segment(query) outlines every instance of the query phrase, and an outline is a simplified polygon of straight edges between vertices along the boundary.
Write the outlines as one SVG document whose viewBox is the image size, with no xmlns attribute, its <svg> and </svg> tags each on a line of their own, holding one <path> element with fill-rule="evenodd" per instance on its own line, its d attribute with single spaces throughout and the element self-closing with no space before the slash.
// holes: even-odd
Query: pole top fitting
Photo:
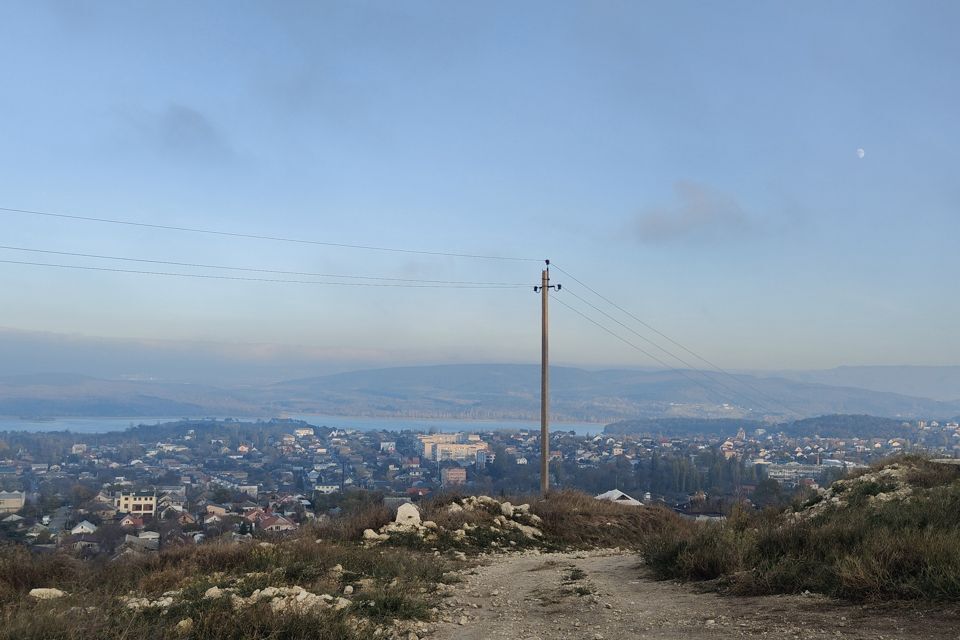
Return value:
<svg viewBox="0 0 960 640">
<path fill-rule="evenodd" d="M 550 264 L 550 260 L 548 259 L 547 259 L 545 261 L 546 266 L 550 267 L 549 266 Z"/>
</svg>

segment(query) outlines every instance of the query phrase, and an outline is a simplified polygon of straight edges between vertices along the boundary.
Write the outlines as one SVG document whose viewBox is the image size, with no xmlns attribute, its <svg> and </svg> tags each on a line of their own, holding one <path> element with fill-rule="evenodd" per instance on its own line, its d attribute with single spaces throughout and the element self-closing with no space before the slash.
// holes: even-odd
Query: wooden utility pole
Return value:
<svg viewBox="0 0 960 640">
<path fill-rule="evenodd" d="M 541 293 L 541 331 L 542 335 L 541 348 L 541 492 L 545 498 L 549 490 L 549 319 L 548 312 L 549 290 L 554 286 L 549 284 L 549 260 L 546 260 L 546 267 L 542 272 L 542 281 L 539 287 L 535 286 L 533 291 Z M 556 289 L 560 291 L 560 285 L 556 285 Z"/>
</svg>

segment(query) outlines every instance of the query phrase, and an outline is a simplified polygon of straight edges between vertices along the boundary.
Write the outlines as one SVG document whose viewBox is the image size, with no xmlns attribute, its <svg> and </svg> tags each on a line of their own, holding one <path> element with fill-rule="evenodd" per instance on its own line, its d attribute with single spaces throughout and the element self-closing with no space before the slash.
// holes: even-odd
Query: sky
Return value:
<svg viewBox="0 0 960 640">
<path fill-rule="evenodd" d="M 0 374 L 45 370 L 181 379 L 272 378 L 392 364 L 539 361 L 539 299 L 532 291 L 546 257 L 554 263 L 551 338 L 553 362 L 590 367 L 684 366 L 701 362 L 634 320 L 638 318 L 710 362 L 729 369 L 797 369 L 876 364 L 959 365 L 956 237 L 960 237 L 960 131 L 955 116 L 960 95 L 960 5 L 953 1 L 739 2 L 183 2 L 143 3 L 32 1 L 0 3 L 0 207 L 352 245 L 525 259 L 495 260 L 269 241 L 0 211 L 0 245 L 0 260 L 284 280 L 324 278 L 141 263 L 21 251 L 29 249 L 304 273 L 526 285 L 502 289 L 364 287 L 166 276 L 0 263 Z M 630 344 L 564 307 L 567 303 Z M 580 283 L 634 315 L 624 316 Z"/>
</svg>

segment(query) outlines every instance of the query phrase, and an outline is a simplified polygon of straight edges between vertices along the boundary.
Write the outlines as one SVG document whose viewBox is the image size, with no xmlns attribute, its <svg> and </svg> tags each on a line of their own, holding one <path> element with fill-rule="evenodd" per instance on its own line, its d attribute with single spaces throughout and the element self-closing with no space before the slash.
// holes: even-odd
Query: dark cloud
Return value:
<svg viewBox="0 0 960 640">
<path fill-rule="evenodd" d="M 653 207 L 641 211 L 636 220 L 636 235 L 643 242 L 653 244 L 677 243 L 694 240 L 710 240 L 748 231 L 754 224 L 734 197 L 693 182 L 679 182 L 675 185 L 676 201 L 673 205 Z"/>
<path fill-rule="evenodd" d="M 156 119 L 157 134 L 161 143 L 171 152 L 182 154 L 229 157 L 233 155 L 230 145 L 218 129 L 208 117 L 195 109 L 180 104 L 171 104 Z"/>
<path fill-rule="evenodd" d="M 236 156 L 228 139 L 211 118 L 195 108 L 173 102 L 161 111 L 138 111 L 127 114 L 127 118 L 139 135 L 140 141 L 154 148 L 160 153 L 182 160 L 228 160 Z"/>
</svg>

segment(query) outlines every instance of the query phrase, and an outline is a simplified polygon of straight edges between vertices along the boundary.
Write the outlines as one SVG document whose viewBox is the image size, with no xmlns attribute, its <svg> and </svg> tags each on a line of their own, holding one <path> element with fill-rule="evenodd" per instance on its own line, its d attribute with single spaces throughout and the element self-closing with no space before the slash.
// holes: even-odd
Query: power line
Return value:
<svg viewBox="0 0 960 640">
<path fill-rule="evenodd" d="M 703 384 L 703 382 L 690 376 L 682 370 L 676 368 L 627 339 L 623 337 L 611 329 L 572 306 L 566 303 L 557 297 L 553 299 L 563 306 L 590 322 L 604 331 L 614 337 L 672 371 L 676 372 L 707 391 L 707 392 L 717 396 L 717 392 Z M 722 396 L 718 396 L 723 400 Z"/>
<path fill-rule="evenodd" d="M 332 242 L 256 234 L 148 223 L 126 220 L 96 217 L 4 207 L 0 207 L 0 212 L 91 222 L 184 232 L 230 237 L 343 248 L 433 256 L 491 260 L 533 262 L 542 262 L 541 259 L 533 258 L 436 251 L 418 250 L 403 248 Z"/>
<path fill-rule="evenodd" d="M 750 403 L 758 405 L 769 412 L 770 408 L 766 406 L 761 402 L 754 398 L 752 398 L 740 391 L 734 389 L 709 376 L 707 372 L 699 369 L 686 360 L 675 354 L 643 335 L 574 292 L 570 291 L 568 287 L 565 291 L 572 296 L 643 340 L 684 365 L 690 370 L 700 374 L 709 380 L 712 384 L 716 384 L 730 393 L 749 401 Z"/>
<path fill-rule="evenodd" d="M 553 262 L 552 266 L 565 275 L 582 286 L 602 300 L 674 345 L 706 364 L 713 369 L 748 388 L 761 397 L 777 405 L 791 413 L 796 413 L 795 409 L 788 407 L 784 403 L 769 395 L 750 383 L 738 377 L 667 335 L 600 293 Z"/>
<path fill-rule="evenodd" d="M 230 266 L 148 259 L 61 251 L 0 245 L 0 249 L 36 253 L 99 259 L 186 267 L 215 269 L 247 272 L 302 276 L 365 280 L 435 284 L 526 287 L 528 283 L 483 282 L 467 281 L 418 279 L 336 274 L 331 274 Z"/>
<path fill-rule="evenodd" d="M 387 283 L 322 281 L 306 280 L 277 279 L 219 275 L 138 270 L 64 264 L 0 259 L 0 263 L 8 264 L 34 266 L 92 271 L 175 277 L 270 283 L 303 284 L 331 286 L 418 288 L 439 289 L 510 289 L 527 288 L 528 285 L 479 285 L 445 284 Z"/>
</svg>

